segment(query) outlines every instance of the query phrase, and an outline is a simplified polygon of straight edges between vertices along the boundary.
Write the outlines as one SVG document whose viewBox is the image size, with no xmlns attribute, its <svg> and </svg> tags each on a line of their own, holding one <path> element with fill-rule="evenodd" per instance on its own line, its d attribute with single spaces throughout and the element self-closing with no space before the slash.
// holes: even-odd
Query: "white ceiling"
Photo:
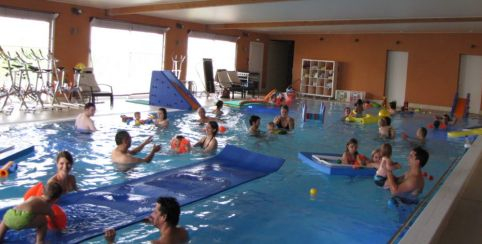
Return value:
<svg viewBox="0 0 482 244">
<path fill-rule="evenodd" d="M 224 6 L 150 12 L 140 13 L 146 15 L 205 24 L 226 24 L 270 22 L 303 21 L 338 20 L 390 19 L 429 18 L 453 18 L 482 17 L 482 0 L 329 0 L 295 0 L 291 1 L 271 2 L 262 3 Z M 257 28 L 242 28 L 248 30 L 270 33 L 396 33 L 402 32 L 409 33 L 413 32 L 434 33 L 482 33 L 482 21 L 475 22 L 408 23 L 398 24 L 367 24 L 345 25 L 333 25 Z M 136 6 L 149 4 L 186 2 L 186 0 L 181 1 L 137 0 L 53 0 L 55 1 L 105 9 Z"/>
</svg>

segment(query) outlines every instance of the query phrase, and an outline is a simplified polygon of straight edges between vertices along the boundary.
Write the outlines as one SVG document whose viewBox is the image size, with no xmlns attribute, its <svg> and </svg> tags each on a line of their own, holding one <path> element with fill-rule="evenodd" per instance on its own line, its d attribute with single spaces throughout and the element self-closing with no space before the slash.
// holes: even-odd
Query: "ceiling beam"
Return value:
<svg viewBox="0 0 482 244">
<path fill-rule="evenodd" d="M 120 15 L 139 14 L 144 12 L 148 12 L 170 10 L 178 10 L 194 8 L 214 7 L 219 6 L 233 5 L 252 4 L 256 4 L 261 3 L 270 2 L 291 1 L 289 0 L 205 0 L 201 1 L 196 1 L 173 3 L 162 3 L 146 5 L 128 7 L 114 8 L 107 10 L 107 15 L 112 16 Z"/>
<path fill-rule="evenodd" d="M 344 25 L 352 25 L 375 24 L 388 24 L 411 23 L 439 23 L 462 22 L 482 22 L 482 17 L 461 17 L 459 18 L 419 18 L 397 19 L 367 19 L 345 20 L 330 20 L 308 21 L 296 21 L 274 22 L 243 23 L 223 24 L 215 24 L 207 25 L 211 29 L 239 29 L 262 28 L 287 27 L 310 26 Z"/>
</svg>

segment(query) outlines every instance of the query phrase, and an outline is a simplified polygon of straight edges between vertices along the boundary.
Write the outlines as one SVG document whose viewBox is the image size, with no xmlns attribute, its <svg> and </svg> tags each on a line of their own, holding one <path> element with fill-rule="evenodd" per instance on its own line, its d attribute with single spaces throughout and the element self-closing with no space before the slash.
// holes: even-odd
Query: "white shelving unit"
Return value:
<svg viewBox="0 0 482 244">
<path fill-rule="evenodd" d="M 333 98 L 336 89 L 337 65 L 336 61 L 317 60 L 309 59 L 302 59 L 301 77 L 300 90 L 300 95 L 308 95 L 322 97 L 326 97 Z"/>
</svg>

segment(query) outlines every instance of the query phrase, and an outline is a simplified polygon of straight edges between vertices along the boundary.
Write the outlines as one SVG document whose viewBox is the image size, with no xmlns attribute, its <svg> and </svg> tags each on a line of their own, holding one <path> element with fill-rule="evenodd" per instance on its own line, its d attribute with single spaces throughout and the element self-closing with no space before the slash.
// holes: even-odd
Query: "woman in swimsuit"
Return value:
<svg viewBox="0 0 482 244">
<path fill-rule="evenodd" d="M 294 128 L 294 119 L 288 115 L 288 113 L 289 109 L 287 105 L 282 105 L 280 111 L 280 115 L 274 118 L 273 122 L 274 122 L 277 127 L 277 128 L 287 130 L 287 131 L 295 129 Z"/>
<path fill-rule="evenodd" d="M 218 123 L 215 121 L 209 121 L 206 125 L 205 129 L 206 133 L 206 136 L 202 137 L 200 141 L 195 144 L 194 147 L 200 147 L 202 148 L 204 153 L 212 153 L 216 151 L 217 149 L 218 143 L 215 137 L 218 131 Z"/>
<path fill-rule="evenodd" d="M 157 112 L 157 118 L 154 122 L 155 124 L 161 128 L 167 128 L 169 125 L 169 121 L 167 117 L 167 110 L 164 108 L 159 108 Z"/>
<path fill-rule="evenodd" d="M 73 158 L 69 151 L 62 151 L 58 153 L 56 161 L 57 167 L 57 173 L 52 177 L 48 180 L 47 184 L 58 183 L 62 188 L 63 194 L 74 191 L 77 191 L 78 189 L 76 182 L 75 176 L 71 175 L 70 174 L 73 164 Z"/>
</svg>

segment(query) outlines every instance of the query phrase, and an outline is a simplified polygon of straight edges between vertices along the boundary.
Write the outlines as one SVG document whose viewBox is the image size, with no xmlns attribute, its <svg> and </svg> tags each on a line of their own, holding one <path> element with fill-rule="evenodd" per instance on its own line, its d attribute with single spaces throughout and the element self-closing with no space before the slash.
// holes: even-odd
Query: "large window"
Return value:
<svg viewBox="0 0 482 244">
<path fill-rule="evenodd" d="M 0 7 L 0 45 L 12 58 L 15 57 L 17 52 L 21 55 L 21 57 L 26 59 L 22 54 L 21 50 L 23 49 L 28 56 L 32 50 L 39 56 L 39 49 L 45 57 L 51 51 L 52 41 L 53 20 L 55 19 L 56 14 L 43 13 L 5 8 Z M 0 69 L 0 76 L 5 77 L 2 72 L 6 72 L 6 69 Z M 2 59 L 0 62 L 4 62 Z"/>
<path fill-rule="evenodd" d="M 137 25 L 121 22 L 94 19 L 92 22 L 91 35 L 91 50 L 92 64 L 97 82 L 111 85 L 115 94 L 118 95 L 149 92 L 152 70 L 163 70 L 164 44 L 164 33 L 166 29 L 155 27 Z"/>
<path fill-rule="evenodd" d="M 191 32 L 188 39 L 187 70 L 186 79 L 190 81 L 194 81 L 198 91 L 205 91 L 205 86 L 203 64 L 203 59 L 208 58 L 212 59 L 213 67 L 213 74 L 215 75 L 217 69 L 235 70 L 236 52 L 236 41 L 237 37 L 215 35 L 206 33 L 196 32 Z"/>
</svg>

